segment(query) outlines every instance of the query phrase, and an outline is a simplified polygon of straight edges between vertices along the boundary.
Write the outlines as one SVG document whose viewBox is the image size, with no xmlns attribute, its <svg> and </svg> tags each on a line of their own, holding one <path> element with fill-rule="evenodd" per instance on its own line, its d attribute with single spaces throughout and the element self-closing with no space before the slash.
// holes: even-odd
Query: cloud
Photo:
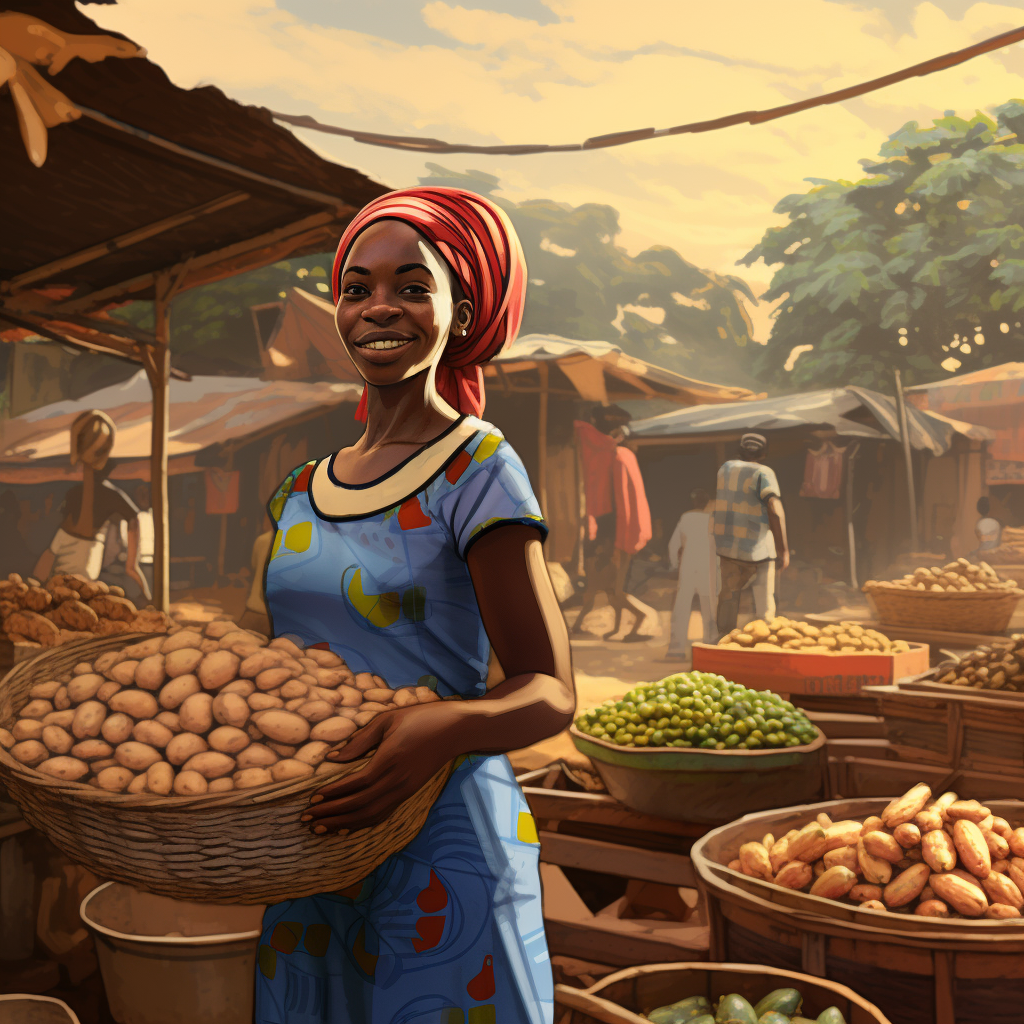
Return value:
<svg viewBox="0 0 1024 1024">
<path fill-rule="evenodd" d="M 380 20 L 345 15 L 352 5 L 305 0 L 181 0 L 171 5 L 142 0 L 122 0 L 115 6 L 86 8 L 91 18 L 138 41 L 181 87 L 213 82 L 236 99 L 374 132 L 419 134 L 475 143 L 566 142 L 621 129 L 665 126 L 778 105 L 878 76 L 1020 25 L 1024 0 L 973 4 L 964 0 L 789 0 L 784 4 L 729 0 L 706 5 L 676 0 L 631 0 L 626 18 L 620 0 L 478 0 L 380 3 Z M 1021 45 L 836 106 L 816 109 L 774 123 L 654 140 L 612 150 L 521 157 L 431 156 L 453 170 L 479 169 L 500 177 L 506 198 L 608 203 L 621 211 L 622 241 L 633 253 L 651 244 L 668 244 L 699 265 L 726 273 L 778 218 L 772 208 L 785 195 L 806 190 L 807 177 L 856 178 L 862 173 L 857 160 L 874 156 L 885 137 L 910 119 L 925 122 L 951 108 L 967 116 L 1022 93 L 1018 72 L 1024 62 Z M 318 133 L 297 133 L 317 151 L 396 187 L 414 183 L 425 171 L 423 156 L 372 148 Z M 760 292 L 771 275 L 763 266 L 749 272 Z"/>
</svg>

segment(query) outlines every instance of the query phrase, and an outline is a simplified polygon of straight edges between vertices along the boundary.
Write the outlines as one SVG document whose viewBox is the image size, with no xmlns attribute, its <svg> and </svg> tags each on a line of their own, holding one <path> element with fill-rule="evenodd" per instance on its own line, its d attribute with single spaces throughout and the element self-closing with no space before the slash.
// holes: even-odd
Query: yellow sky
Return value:
<svg viewBox="0 0 1024 1024">
<path fill-rule="evenodd" d="M 233 98 L 358 129 L 477 143 L 570 142 L 613 131 L 670 125 L 784 103 L 866 80 L 1024 24 L 1024 0 L 973 4 L 968 0 L 778 0 L 628 0 L 466 0 L 466 9 L 440 0 L 174 0 L 120 0 L 116 6 L 86 6 L 90 18 L 141 43 L 178 85 L 216 84 Z M 883 139 L 910 119 L 925 122 L 951 108 L 966 116 L 1024 94 L 1024 47 L 1018 46 L 844 104 L 803 113 L 774 123 L 657 140 L 596 152 L 518 157 L 446 156 L 430 158 L 455 170 L 480 169 L 498 176 L 509 199 L 550 198 L 571 204 L 605 202 L 621 211 L 622 242 L 631 252 L 652 243 L 668 244 L 702 267 L 736 274 L 735 263 L 779 217 L 771 211 L 781 196 L 808 188 L 804 178 L 857 178 L 860 158 L 873 157 Z M 424 174 L 424 157 L 360 145 L 320 133 L 299 133 L 320 152 L 398 188 Z M 771 276 L 766 267 L 739 270 L 759 292 Z M 761 339 L 768 329 L 763 307 L 755 316 Z"/>
</svg>

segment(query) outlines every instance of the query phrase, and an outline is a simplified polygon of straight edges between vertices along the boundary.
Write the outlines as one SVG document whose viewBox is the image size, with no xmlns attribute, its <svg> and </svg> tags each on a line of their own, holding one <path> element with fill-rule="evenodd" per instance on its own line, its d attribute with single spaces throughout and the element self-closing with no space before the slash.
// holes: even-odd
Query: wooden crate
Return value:
<svg viewBox="0 0 1024 1024">
<path fill-rule="evenodd" d="M 865 715 L 809 711 L 803 708 L 811 722 L 821 730 L 830 739 L 885 739 L 885 720 L 879 715 Z"/>
<path fill-rule="evenodd" d="M 957 767 L 961 736 L 960 703 L 942 695 L 904 690 L 897 686 L 871 687 L 870 692 L 878 697 L 880 711 L 884 720 L 884 734 L 899 759 L 935 765 L 951 770 Z"/>
<path fill-rule="evenodd" d="M 1024 701 L 996 701 L 981 697 L 975 691 L 956 696 L 959 703 L 962 735 L 960 750 L 959 767 L 985 772 L 1007 774 L 1024 781 Z"/>
<path fill-rule="evenodd" d="M 957 774 L 944 767 L 927 764 L 888 759 L 877 759 L 857 755 L 829 759 L 830 788 L 835 797 L 849 799 L 873 797 L 893 797 L 905 792 L 919 782 L 927 783 L 936 794 L 946 791 L 955 780 Z M 967 798 L 976 794 L 967 792 L 959 794 Z"/>
<path fill-rule="evenodd" d="M 881 738 L 846 738 L 834 739 L 830 737 L 826 744 L 827 754 L 830 759 L 840 760 L 846 757 L 857 757 L 878 760 L 896 760 L 896 754 L 888 740 Z"/>
<path fill-rule="evenodd" d="M 897 679 L 926 671 L 929 666 L 929 650 L 927 644 L 913 643 L 909 652 L 892 654 L 872 653 L 843 654 L 839 653 L 807 653 L 794 650 L 740 650 L 695 642 L 693 646 L 693 665 L 695 670 L 720 674 L 728 679 L 753 688 L 766 689 L 791 696 L 797 703 L 801 694 L 847 696 L 860 694 L 865 687 L 890 684 Z"/>
<path fill-rule="evenodd" d="M 689 849 L 693 842 L 707 831 L 707 827 L 655 818 L 630 810 L 606 794 L 524 785 L 523 791 L 538 825 L 545 924 L 550 955 L 619 967 L 661 961 L 707 959 L 708 929 L 703 907 L 698 900 Z M 596 910 L 589 907 L 571 880 L 579 872 L 619 879 L 622 894 Z M 563 774 L 539 771 L 520 781 L 566 785 Z"/>
</svg>

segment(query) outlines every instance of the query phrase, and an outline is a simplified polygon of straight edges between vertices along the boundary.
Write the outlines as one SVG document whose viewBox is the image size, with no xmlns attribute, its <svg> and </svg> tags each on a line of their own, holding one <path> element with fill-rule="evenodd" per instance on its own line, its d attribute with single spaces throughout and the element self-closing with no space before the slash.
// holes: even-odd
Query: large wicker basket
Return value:
<svg viewBox="0 0 1024 1024">
<path fill-rule="evenodd" d="M 948 592 L 909 590 L 881 584 L 864 586 L 864 592 L 875 609 L 880 624 L 901 627 L 967 633 L 997 634 L 1005 631 L 1024 592 L 1018 589 L 1006 591 Z"/>
<path fill-rule="evenodd" d="M 406 846 L 417 834 L 451 773 L 452 764 L 439 771 L 423 788 L 378 825 L 354 832 L 317 836 L 300 820 L 314 791 L 367 765 L 368 759 L 337 767 L 337 771 L 254 789 L 189 797 L 164 797 L 112 793 L 81 784 L 58 781 L 22 765 L 0 747 L 0 779 L 27 820 L 69 857 L 102 877 L 168 897 L 199 902 L 262 904 L 344 889 L 362 880 L 388 857 Z M 74 665 L 140 640 L 139 633 L 67 643 L 18 666 L 0 681 L 0 726 L 10 728 L 34 683 L 68 677 Z"/>
</svg>

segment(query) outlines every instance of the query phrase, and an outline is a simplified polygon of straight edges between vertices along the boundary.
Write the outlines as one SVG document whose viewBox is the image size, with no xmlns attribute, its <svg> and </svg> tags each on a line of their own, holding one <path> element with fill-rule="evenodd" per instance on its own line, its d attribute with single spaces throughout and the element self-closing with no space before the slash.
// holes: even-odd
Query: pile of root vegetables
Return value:
<svg viewBox="0 0 1024 1024">
<path fill-rule="evenodd" d="M 0 728 L 0 743 L 19 764 L 67 784 L 90 785 L 106 791 L 168 797 L 243 790 L 304 778 L 335 767 L 324 759 L 377 715 L 393 708 L 439 700 L 428 686 L 392 688 L 379 676 L 352 672 L 341 657 L 324 649 L 304 649 L 286 638 L 271 639 L 224 621 L 214 621 L 201 631 L 179 627 L 78 664 L 71 671 L 34 684 L 8 729 Z"/>
<path fill-rule="evenodd" d="M 761 842 L 746 842 L 728 866 L 747 875 L 824 898 L 858 906 L 861 910 L 936 918 L 1020 919 L 1024 901 L 1024 827 L 1013 827 L 976 800 L 961 800 L 951 791 L 933 801 L 930 787 L 921 783 L 893 801 L 879 815 L 860 820 L 833 821 L 825 814 L 777 839 L 767 834 Z"/>
</svg>

